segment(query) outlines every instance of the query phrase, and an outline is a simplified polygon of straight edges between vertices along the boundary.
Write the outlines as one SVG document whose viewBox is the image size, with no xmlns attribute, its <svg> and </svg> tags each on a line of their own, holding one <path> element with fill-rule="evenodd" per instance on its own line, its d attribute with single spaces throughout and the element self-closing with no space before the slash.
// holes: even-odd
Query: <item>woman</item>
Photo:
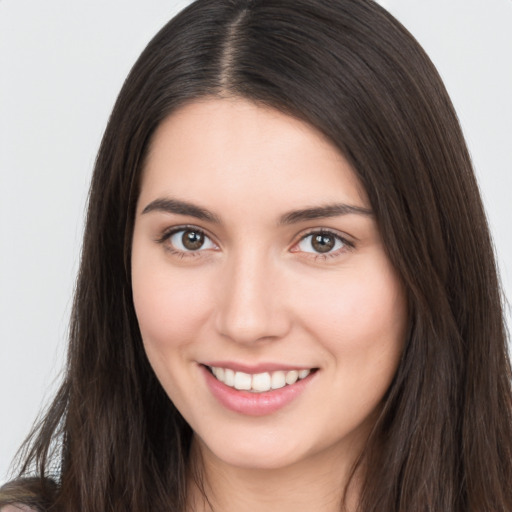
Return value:
<svg viewBox="0 0 512 512">
<path fill-rule="evenodd" d="M 18 479 L 3 488 L 0 505 L 24 504 L 37 510 L 152 510 L 201 511 L 218 510 L 504 511 L 512 510 L 512 421 L 511 376 L 494 259 L 485 217 L 460 127 L 440 78 L 420 47 L 398 22 L 371 0 L 260 0 L 197 0 L 158 33 L 137 61 L 119 96 L 101 146 L 92 183 L 80 273 L 73 311 L 67 374 L 55 401 L 33 436 Z"/>
</svg>

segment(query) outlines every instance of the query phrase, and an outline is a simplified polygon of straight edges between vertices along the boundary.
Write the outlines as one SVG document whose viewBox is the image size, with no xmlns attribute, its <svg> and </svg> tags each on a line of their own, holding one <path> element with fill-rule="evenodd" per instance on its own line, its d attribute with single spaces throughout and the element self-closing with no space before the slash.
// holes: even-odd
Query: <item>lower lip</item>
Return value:
<svg viewBox="0 0 512 512">
<path fill-rule="evenodd" d="M 262 416 L 271 414 L 283 408 L 299 396 L 305 389 L 311 381 L 316 372 L 309 374 L 306 378 L 299 380 L 294 384 L 285 386 L 279 389 L 260 393 L 256 393 L 235 389 L 226 385 L 215 378 L 204 366 L 199 366 L 205 376 L 206 382 L 211 392 L 214 396 L 223 406 L 232 411 L 251 416 Z"/>
</svg>

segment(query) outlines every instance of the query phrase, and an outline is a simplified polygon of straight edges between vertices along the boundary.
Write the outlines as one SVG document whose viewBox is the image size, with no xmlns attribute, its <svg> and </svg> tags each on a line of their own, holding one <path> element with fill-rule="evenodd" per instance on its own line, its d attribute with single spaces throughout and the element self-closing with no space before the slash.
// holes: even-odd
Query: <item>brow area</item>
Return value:
<svg viewBox="0 0 512 512">
<path fill-rule="evenodd" d="M 158 198 L 151 202 L 143 209 L 142 213 L 143 215 L 155 211 L 194 217 L 198 219 L 216 224 L 220 224 L 221 222 L 220 218 L 212 212 L 204 208 L 185 201 L 169 198 Z"/>
<path fill-rule="evenodd" d="M 340 203 L 336 203 L 323 206 L 313 207 L 296 210 L 288 212 L 281 216 L 279 221 L 279 225 L 288 225 L 310 220 L 320 219 L 352 214 L 367 216 L 373 216 L 372 210 L 364 207 Z"/>
<path fill-rule="evenodd" d="M 279 218 L 278 225 L 289 225 L 305 221 L 339 216 L 353 214 L 368 216 L 373 216 L 371 209 L 358 206 L 340 203 L 326 205 L 299 209 L 290 211 L 284 214 Z M 221 224 L 220 218 L 214 213 L 202 207 L 186 201 L 170 198 L 158 198 L 149 203 L 143 210 L 141 214 L 146 214 L 155 211 L 194 217 L 198 219 L 216 224 Z"/>
</svg>

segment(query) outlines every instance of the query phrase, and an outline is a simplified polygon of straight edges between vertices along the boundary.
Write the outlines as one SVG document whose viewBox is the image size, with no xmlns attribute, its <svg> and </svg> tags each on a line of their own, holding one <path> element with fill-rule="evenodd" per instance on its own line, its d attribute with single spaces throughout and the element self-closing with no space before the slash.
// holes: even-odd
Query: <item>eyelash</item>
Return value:
<svg viewBox="0 0 512 512">
<path fill-rule="evenodd" d="M 297 247 L 302 242 L 312 235 L 320 235 L 333 237 L 336 242 L 341 242 L 342 247 L 332 252 L 321 253 L 301 251 L 307 256 L 306 257 L 315 261 L 325 261 L 326 259 L 339 257 L 342 254 L 355 248 L 355 244 L 337 232 L 329 229 L 320 229 L 316 228 L 303 233 L 293 247 Z M 176 234 L 181 232 L 192 231 L 197 233 L 212 241 L 212 239 L 204 230 L 192 225 L 182 225 L 166 230 L 156 241 L 161 244 L 173 255 L 181 259 L 188 258 L 200 257 L 206 249 L 194 251 L 195 250 L 184 251 L 177 249 L 168 243 L 171 237 Z M 292 248 L 290 252 L 301 252 Z"/>
<path fill-rule="evenodd" d="M 192 225 L 182 225 L 165 230 L 162 234 L 156 241 L 161 244 L 164 245 L 166 250 L 170 252 L 174 256 L 181 258 L 179 259 L 199 257 L 204 250 L 200 250 L 194 251 L 193 250 L 185 251 L 179 250 L 172 246 L 172 244 L 168 243 L 173 235 L 181 232 L 192 231 L 202 235 L 207 239 L 212 240 L 212 239 L 204 230 Z"/>
<path fill-rule="evenodd" d="M 336 258 L 349 251 L 355 249 L 355 244 L 334 230 L 314 228 L 301 235 L 299 240 L 294 245 L 296 248 L 301 242 L 314 235 L 318 235 L 332 237 L 335 239 L 335 243 L 341 241 L 342 247 L 335 250 L 324 253 L 310 252 L 303 251 L 306 257 L 313 259 L 315 261 L 324 261 L 331 258 Z M 292 249 L 292 252 L 300 252 L 300 251 Z"/>
</svg>

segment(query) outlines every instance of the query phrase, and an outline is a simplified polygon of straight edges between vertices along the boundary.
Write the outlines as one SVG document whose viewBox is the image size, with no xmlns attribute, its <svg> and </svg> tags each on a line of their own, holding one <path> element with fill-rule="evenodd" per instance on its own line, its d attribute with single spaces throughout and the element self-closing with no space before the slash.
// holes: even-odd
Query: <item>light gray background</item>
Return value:
<svg viewBox="0 0 512 512">
<path fill-rule="evenodd" d="M 162 25 L 189 2 L 176 0 L 0 0 L 0 483 L 7 478 L 8 465 L 43 404 L 53 394 L 64 359 L 67 324 L 78 261 L 87 190 L 94 159 L 108 116 L 124 79 L 143 47 Z M 495 240 L 506 295 L 512 298 L 512 196 L 512 0 L 381 0 L 383 4 L 418 38 L 440 70 L 459 114 L 474 161 Z"/>
</svg>

